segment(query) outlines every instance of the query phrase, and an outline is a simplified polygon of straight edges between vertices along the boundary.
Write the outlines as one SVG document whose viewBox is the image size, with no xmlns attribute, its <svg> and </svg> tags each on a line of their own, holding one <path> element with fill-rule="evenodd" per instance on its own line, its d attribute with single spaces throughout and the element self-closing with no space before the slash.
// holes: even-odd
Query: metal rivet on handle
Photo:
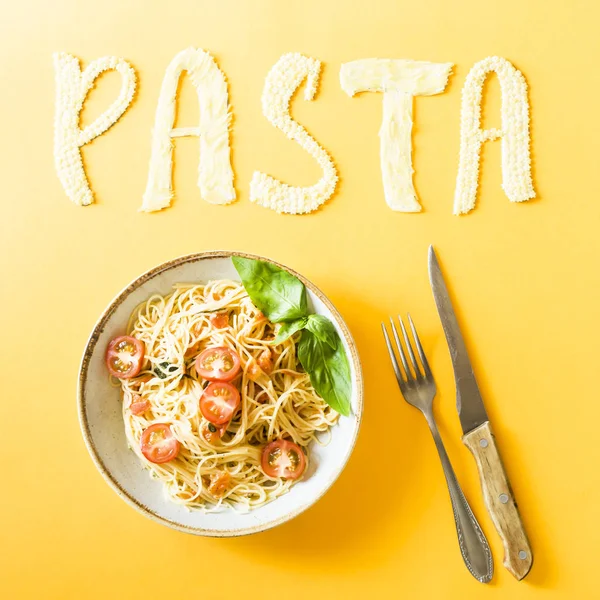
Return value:
<svg viewBox="0 0 600 600">
<path fill-rule="evenodd" d="M 518 555 L 520 559 L 524 560 L 525 559 L 527 558 L 527 552 L 521 550 Z"/>
<path fill-rule="evenodd" d="M 482 448 L 486 448 L 488 445 L 488 441 L 485 439 L 481 439 L 480 441 L 480 445 Z"/>
<path fill-rule="evenodd" d="M 508 495 L 503 493 L 499 497 L 500 502 L 504 504 L 508 503 L 509 498 Z"/>
</svg>

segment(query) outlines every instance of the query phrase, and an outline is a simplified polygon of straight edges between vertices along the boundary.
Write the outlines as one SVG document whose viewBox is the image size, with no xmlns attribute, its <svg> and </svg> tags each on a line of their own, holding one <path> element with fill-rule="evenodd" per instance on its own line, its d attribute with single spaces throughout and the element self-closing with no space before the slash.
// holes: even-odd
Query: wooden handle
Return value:
<svg viewBox="0 0 600 600">
<path fill-rule="evenodd" d="M 489 422 L 487 422 L 462 437 L 463 442 L 473 454 L 476 462 L 482 486 L 485 504 L 497 531 L 503 542 L 505 553 L 503 566 L 518 580 L 523 579 L 530 571 L 533 561 L 533 555 L 526 535 L 512 490 L 504 469 Z"/>
</svg>

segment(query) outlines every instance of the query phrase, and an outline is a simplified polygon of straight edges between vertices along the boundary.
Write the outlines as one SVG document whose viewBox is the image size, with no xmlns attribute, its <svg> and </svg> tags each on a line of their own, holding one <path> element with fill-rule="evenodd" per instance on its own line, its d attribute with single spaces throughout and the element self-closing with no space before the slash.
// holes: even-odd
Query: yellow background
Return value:
<svg viewBox="0 0 600 600">
<path fill-rule="evenodd" d="M 600 282 L 598 93 L 600 89 L 598 7 L 595 2 L 398 0 L 380 1 L 123 1 L 29 0 L 4 4 L 0 21 L 0 86 L 2 200 L 0 254 L 2 293 L 0 361 L 2 368 L 0 455 L 0 596 L 11 599 L 176 598 L 248 597 L 323 598 L 600 598 L 596 578 L 599 547 L 600 454 L 597 434 Z M 319 285 L 340 309 L 355 337 L 363 362 L 366 391 L 364 420 L 355 453 L 336 485 L 318 504 L 292 522 L 268 532 L 241 539 L 202 539 L 171 531 L 134 512 L 104 483 L 87 454 L 77 422 L 75 390 L 80 358 L 90 330 L 104 307 L 131 279 L 160 262 L 186 253 L 221 248 L 264 254 L 297 269 Z M 223 208 L 201 201 L 196 184 L 199 145 L 194 138 L 176 141 L 175 200 L 170 209 L 151 215 L 138 213 L 147 175 L 154 110 L 165 68 L 175 54 L 191 44 L 211 51 L 228 78 L 234 117 L 232 147 L 238 203 Z M 530 86 L 534 179 L 538 200 L 512 205 L 501 192 L 500 143 L 485 145 L 478 208 L 465 218 L 451 215 L 459 140 L 460 91 L 468 71 L 477 60 L 496 54 L 508 58 L 524 73 Z M 461 443 L 450 360 L 428 284 L 426 250 L 434 242 L 455 297 L 478 379 L 534 547 L 535 563 L 529 578 L 518 584 L 502 566 L 502 546 L 484 509 L 473 458 Z M 126 57 L 139 73 L 139 93 L 121 121 L 82 151 L 96 201 L 91 207 L 77 207 L 67 199 L 54 172 L 52 151 L 54 98 L 52 52 L 61 50 L 77 55 L 84 65 L 103 54 Z M 341 63 L 363 57 L 407 58 L 456 63 L 445 94 L 415 100 L 414 179 L 424 213 L 394 214 L 383 201 L 377 133 L 383 107 L 381 94 L 344 95 L 337 80 Z M 401 400 L 381 337 L 380 320 L 395 312 L 412 312 L 438 382 L 437 414 L 454 467 L 493 547 L 497 575 L 488 587 L 475 582 L 461 562 L 445 481 L 422 415 Z M 266 74 L 281 54 L 296 50 L 325 63 L 316 101 L 294 100 L 293 113 L 334 157 L 342 180 L 334 197 L 321 211 L 309 216 L 282 216 L 248 202 L 250 175 L 257 168 L 298 186 L 314 183 L 320 172 L 310 157 L 265 121 L 259 100 Z M 120 78 L 105 74 L 87 104 L 82 120 L 87 124 L 115 98 Z M 199 113 L 190 83 L 184 80 L 179 124 L 195 125 Z M 486 126 L 499 126 L 499 86 L 494 76 L 486 87 Z"/>
</svg>

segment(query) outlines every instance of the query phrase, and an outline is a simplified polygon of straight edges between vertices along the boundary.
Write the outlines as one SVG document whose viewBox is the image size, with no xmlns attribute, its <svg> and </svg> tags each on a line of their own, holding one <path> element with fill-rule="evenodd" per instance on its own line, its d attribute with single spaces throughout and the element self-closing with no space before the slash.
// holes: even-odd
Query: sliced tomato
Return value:
<svg viewBox="0 0 600 600">
<path fill-rule="evenodd" d="M 257 360 L 257 363 L 264 373 L 270 374 L 273 369 L 273 359 L 271 349 L 267 348 L 262 351 Z"/>
<path fill-rule="evenodd" d="M 208 443 L 213 444 L 217 441 L 222 438 L 225 433 L 227 429 L 228 423 L 218 427 L 212 423 L 205 424 L 201 429 L 201 435 Z"/>
<path fill-rule="evenodd" d="M 233 380 L 241 369 L 241 364 L 239 356 L 234 350 L 224 347 L 214 347 L 205 349 L 197 358 L 195 363 L 196 369 L 200 377 L 209 381 L 220 382 L 225 382 Z"/>
<path fill-rule="evenodd" d="M 229 316 L 227 312 L 221 312 L 213 315 L 210 319 L 211 324 L 217 329 L 223 329 L 229 325 Z"/>
<path fill-rule="evenodd" d="M 229 473 L 225 472 L 221 472 L 219 473 L 213 473 L 210 478 L 210 483 L 208 489 L 208 491 L 213 497 L 218 498 L 222 497 L 228 489 L 231 479 Z"/>
<path fill-rule="evenodd" d="M 246 373 L 248 378 L 253 381 L 265 387 L 268 385 L 269 379 L 266 373 L 262 370 L 257 361 L 252 357 L 247 364 Z"/>
<path fill-rule="evenodd" d="M 211 423 L 219 426 L 229 422 L 234 415 L 240 403 L 240 395 L 237 389 L 229 383 L 223 382 L 213 382 L 205 389 L 200 401 L 200 410 L 205 419 Z"/>
<path fill-rule="evenodd" d="M 302 475 L 306 466 L 306 459 L 303 451 L 298 445 L 290 441 L 282 439 L 273 441 L 266 445 L 262 452 L 261 465 L 265 474 L 270 477 L 282 477 L 288 479 L 296 479 Z"/>
<path fill-rule="evenodd" d="M 138 375 L 141 370 L 144 361 L 145 349 L 143 342 L 131 336 L 120 336 L 113 339 L 109 344 L 107 349 L 105 358 L 107 367 L 111 375 L 121 379 L 129 379 Z"/>
<path fill-rule="evenodd" d="M 165 423 L 155 423 L 143 431 L 141 438 L 141 450 L 146 459 L 153 463 L 158 464 L 166 463 L 176 458 L 180 450 L 180 442 L 175 438 L 173 433 L 169 424 Z"/>
<path fill-rule="evenodd" d="M 261 370 L 256 361 L 255 362 L 252 358 L 248 366 L 247 370 L 247 374 L 249 378 L 253 381 L 257 381 L 263 374 L 262 370 Z"/>
<path fill-rule="evenodd" d="M 130 408 L 130 412 L 134 415 L 138 416 L 142 414 L 150 408 L 150 402 L 146 399 L 143 400 L 141 396 L 136 394 L 133 398 L 129 408 Z"/>
</svg>

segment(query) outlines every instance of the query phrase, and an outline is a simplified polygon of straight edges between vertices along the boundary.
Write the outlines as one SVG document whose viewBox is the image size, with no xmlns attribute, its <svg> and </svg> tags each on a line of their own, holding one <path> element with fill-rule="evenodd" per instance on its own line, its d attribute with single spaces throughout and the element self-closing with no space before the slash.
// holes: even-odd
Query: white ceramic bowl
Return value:
<svg viewBox="0 0 600 600">
<path fill-rule="evenodd" d="M 362 372 L 356 348 L 349 331 L 336 309 L 320 290 L 302 276 L 288 268 L 263 257 L 223 251 L 215 251 L 185 256 L 160 265 L 136 279 L 115 298 L 103 313 L 91 334 L 84 353 L 79 373 L 78 394 L 79 419 L 86 445 L 99 471 L 119 496 L 136 509 L 152 519 L 180 531 L 206 536 L 234 536 L 259 532 L 288 521 L 315 503 L 332 485 L 343 469 L 354 447 L 361 421 L 363 398 Z M 333 429 L 330 443 L 324 447 L 314 444 L 310 449 L 310 468 L 304 479 L 293 486 L 290 492 L 264 506 L 243 515 L 228 508 L 215 513 L 191 511 L 168 500 L 163 493 L 161 482 L 151 480 L 134 453 L 127 448 L 122 416 L 120 389 L 110 386 L 104 362 L 104 353 L 110 339 L 124 332 L 130 315 L 134 308 L 154 293 L 168 294 L 176 282 L 198 282 L 226 278 L 240 280 L 230 259 L 234 254 L 269 261 L 288 271 L 301 280 L 307 288 L 309 303 L 314 312 L 327 316 L 334 324 L 343 341 L 349 360 L 352 379 L 352 413 L 350 417 L 341 417 Z"/>
</svg>

